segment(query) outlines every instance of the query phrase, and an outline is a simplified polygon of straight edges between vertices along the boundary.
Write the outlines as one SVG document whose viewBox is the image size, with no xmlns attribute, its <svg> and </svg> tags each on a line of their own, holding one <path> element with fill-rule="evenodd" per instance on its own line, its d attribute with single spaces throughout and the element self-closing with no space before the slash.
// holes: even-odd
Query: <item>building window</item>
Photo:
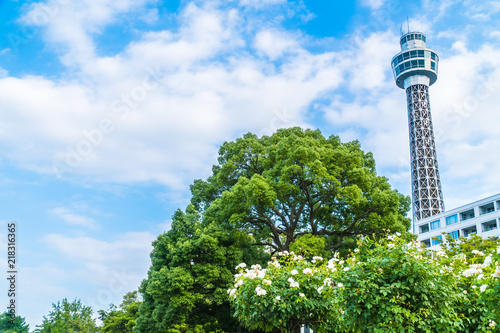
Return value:
<svg viewBox="0 0 500 333">
<path fill-rule="evenodd" d="M 475 225 L 473 226 L 472 226 L 468 228 L 462 229 L 462 233 L 464 237 L 467 237 L 472 234 L 477 234 L 477 229 Z"/>
<path fill-rule="evenodd" d="M 431 222 L 430 225 L 430 229 L 433 230 L 437 229 L 441 227 L 440 224 L 440 220 L 436 220 L 438 221 Z"/>
<path fill-rule="evenodd" d="M 480 215 L 482 215 L 490 213 L 494 211 L 494 206 L 493 202 L 490 203 L 479 207 Z"/>
<path fill-rule="evenodd" d="M 424 240 L 422 240 L 421 243 L 426 247 L 430 247 L 431 245 L 430 240 L 428 239 Z"/>
<path fill-rule="evenodd" d="M 442 241 L 442 237 L 441 235 L 433 238 L 432 239 L 432 246 L 439 245 Z"/>
<path fill-rule="evenodd" d="M 470 210 L 465 211 L 459 214 L 460 216 L 460 220 L 463 221 L 470 219 L 475 217 L 474 209 L 470 209 Z"/>
<path fill-rule="evenodd" d="M 485 232 L 497 229 L 497 225 L 496 220 L 491 220 L 493 221 L 490 221 L 482 223 L 482 231 Z"/>
<path fill-rule="evenodd" d="M 424 233 L 429 232 L 429 226 L 428 224 L 424 224 L 424 225 L 419 226 L 419 230 L 420 232 L 419 231 L 420 234 Z"/>
<path fill-rule="evenodd" d="M 452 239 L 457 240 L 459 237 L 459 232 L 457 229 L 456 231 L 450 232 L 449 235 L 450 235 Z"/>
<path fill-rule="evenodd" d="M 446 218 L 446 225 L 450 225 L 458 222 L 458 218 L 457 215 L 453 215 Z"/>
</svg>

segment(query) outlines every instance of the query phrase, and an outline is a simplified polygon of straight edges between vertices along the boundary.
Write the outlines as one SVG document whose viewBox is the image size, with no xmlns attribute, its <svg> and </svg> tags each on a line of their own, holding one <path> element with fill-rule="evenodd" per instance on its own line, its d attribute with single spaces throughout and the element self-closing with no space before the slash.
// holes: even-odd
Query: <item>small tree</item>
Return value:
<svg viewBox="0 0 500 333">
<path fill-rule="evenodd" d="M 93 312 L 91 308 L 83 305 L 80 300 L 75 300 L 71 303 L 66 299 L 52 304 L 53 310 L 46 316 L 44 316 L 42 324 L 37 326 L 36 333 L 93 333 L 97 332 L 96 324 L 92 316 Z"/>
<path fill-rule="evenodd" d="M 232 316 L 226 291 L 231 285 L 236 265 L 243 260 L 258 261 L 262 255 L 269 256 L 250 245 L 253 238 L 237 230 L 224 229 L 216 222 L 203 223 L 192 205 L 184 212 L 178 210 L 174 215 L 171 229 L 158 237 L 154 243 L 151 255 L 152 263 L 147 279 L 143 281 L 139 290 L 144 300 L 139 309 L 139 317 L 133 332 L 191 332 L 216 331 L 234 332 L 239 325 Z"/>
<path fill-rule="evenodd" d="M 24 332 L 28 333 L 29 331 L 29 325 L 25 323 L 25 318 L 19 316 L 15 316 L 13 320 L 9 312 L 6 312 L 0 315 L 0 332 L 5 333 L 24 333 Z"/>
<path fill-rule="evenodd" d="M 100 310 L 98 311 L 100 320 L 103 322 L 102 326 L 99 330 L 100 333 L 119 333 L 132 332 L 133 328 L 136 324 L 136 320 L 138 316 L 138 309 L 141 303 L 139 300 L 139 296 L 137 291 L 127 293 L 123 298 L 123 301 L 120 306 L 120 308 L 116 308 L 113 304 L 108 311 Z"/>
</svg>

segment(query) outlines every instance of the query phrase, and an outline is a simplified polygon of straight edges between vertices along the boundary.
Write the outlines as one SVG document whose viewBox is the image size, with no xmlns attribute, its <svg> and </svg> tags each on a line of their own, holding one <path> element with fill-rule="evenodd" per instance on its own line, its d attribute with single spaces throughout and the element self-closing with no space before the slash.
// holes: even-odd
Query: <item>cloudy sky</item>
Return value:
<svg viewBox="0 0 500 333">
<path fill-rule="evenodd" d="M 79 298 L 95 310 L 107 308 L 110 302 L 118 304 L 125 293 L 136 289 L 147 272 L 152 240 L 168 228 L 174 209 L 185 207 L 190 197 L 189 186 L 193 179 L 208 177 L 220 144 L 249 132 L 266 135 L 282 127 L 298 126 L 321 129 L 324 135 L 337 134 L 345 141 L 359 139 L 364 150 L 374 152 L 379 174 L 386 175 L 396 189 L 410 195 L 408 130 L 405 92 L 395 86 L 389 62 L 399 50 L 400 27 L 426 32 L 429 46 L 440 55 L 439 80 L 430 88 L 431 102 L 443 191 L 447 209 L 500 192 L 500 111 L 500 5 L 499 1 L 305 0 L 79 0 L 56 0 L 34 1 L 0 0 L 0 219 L 2 224 L 0 247 L 5 249 L 7 220 L 18 222 L 19 308 L 34 330 L 57 300 Z M 5 255 L 0 261 L 5 268 Z"/>
</svg>

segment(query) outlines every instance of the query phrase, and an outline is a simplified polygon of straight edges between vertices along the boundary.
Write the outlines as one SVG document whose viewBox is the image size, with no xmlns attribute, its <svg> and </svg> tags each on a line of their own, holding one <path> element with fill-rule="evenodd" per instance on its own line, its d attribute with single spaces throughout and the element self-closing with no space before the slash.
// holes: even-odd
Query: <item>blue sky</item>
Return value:
<svg viewBox="0 0 500 333">
<path fill-rule="evenodd" d="M 440 55 L 439 80 L 430 89 L 431 103 L 445 204 L 450 208 L 500 192 L 500 130 L 500 50 L 500 4 L 495 1 L 435 1 L 363 0 L 351 1 L 287 0 L 182 1 L 128 0 L 66 0 L 22 1 L 4 0 L 0 2 L 0 180 L 0 221 L 18 221 L 20 312 L 34 328 L 57 300 L 79 298 L 96 311 L 118 303 L 126 292 L 136 289 L 148 271 L 151 243 L 158 234 L 168 229 L 173 211 L 188 204 L 192 179 L 208 177 L 220 144 L 246 133 L 270 134 L 280 127 L 299 126 L 321 129 L 325 135 L 338 134 L 344 141 L 359 139 L 364 149 L 374 153 L 379 174 L 386 175 L 397 190 L 410 195 L 409 151 L 405 93 L 394 84 L 389 61 L 399 50 L 400 28 L 408 16 L 410 29 L 426 32 L 429 46 Z M 0 241 L 4 249 L 5 236 Z"/>
</svg>

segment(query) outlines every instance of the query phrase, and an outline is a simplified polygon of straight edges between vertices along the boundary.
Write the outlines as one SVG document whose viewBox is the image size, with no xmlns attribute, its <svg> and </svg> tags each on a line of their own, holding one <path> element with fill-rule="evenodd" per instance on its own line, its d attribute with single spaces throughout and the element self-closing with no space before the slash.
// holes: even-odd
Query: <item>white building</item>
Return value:
<svg viewBox="0 0 500 333">
<path fill-rule="evenodd" d="M 432 238 L 438 237 L 442 240 L 442 233 L 450 234 L 454 239 L 458 239 L 460 236 L 467 237 L 472 234 L 476 234 L 484 238 L 493 237 L 500 237 L 500 193 L 498 194 L 451 210 L 422 219 L 413 222 L 415 231 L 418 236 L 418 241 L 433 249 L 438 250 L 440 241 Z"/>
</svg>

